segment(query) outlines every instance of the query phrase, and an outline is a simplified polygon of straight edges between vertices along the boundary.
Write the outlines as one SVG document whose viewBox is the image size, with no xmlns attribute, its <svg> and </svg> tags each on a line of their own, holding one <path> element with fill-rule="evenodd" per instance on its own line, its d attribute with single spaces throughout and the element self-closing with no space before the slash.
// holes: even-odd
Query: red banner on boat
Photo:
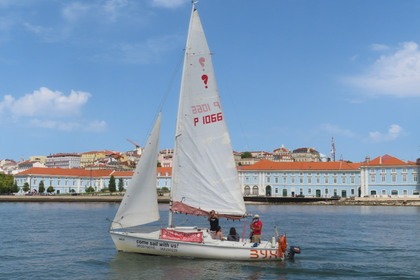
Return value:
<svg viewBox="0 0 420 280">
<path fill-rule="evenodd" d="M 161 229 L 161 232 L 160 239 L 173 240 L 189 242 L 201 243 L 203 240 L 203 233 L 201 232 L 186 233 L 173 230 Z"/>
</svg>

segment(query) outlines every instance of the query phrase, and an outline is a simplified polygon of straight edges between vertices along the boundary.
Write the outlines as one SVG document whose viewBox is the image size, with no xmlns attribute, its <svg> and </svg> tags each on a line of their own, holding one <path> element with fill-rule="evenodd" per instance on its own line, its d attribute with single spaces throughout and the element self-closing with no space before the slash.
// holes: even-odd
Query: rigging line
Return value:
<svg viewBox="0 0 420 280">
<path fill-rule="evenodd" d="M 168 97 L 175 83 L 175 79 L 177 76 L 181 68 L 185 52 L 183 51 L 181 55 L 180 54 L 179 59 L 175 66 L 174 70 L 167 89 L 163 97 L 162 98 L 158 108 L 159 108 L 158 111 L 161 112 L 163 108 L 163 107 L 166 103 Z"/>
<path fill-rule="evenodd" d="M 146 143 L 148 136 L 151 132 L 154 126 L 155 120 L 156 120 L 159 113 L 163 111 L 163 108 L 166 103 L 166 102 L 175 83 L 175 79 L 177 76 L 181 68 L 183 60 L 184 54 L 184 50 L 179 57 L 178 61 L 175 65 L 172 75 L 169 81 L 167 89 L 165 90 L 163 95 L 160 101 L 157 109 L 155 113 L 155 116 L 148 129 L 149 133 L 146 134 L 143 143 Z"/>
</svg>

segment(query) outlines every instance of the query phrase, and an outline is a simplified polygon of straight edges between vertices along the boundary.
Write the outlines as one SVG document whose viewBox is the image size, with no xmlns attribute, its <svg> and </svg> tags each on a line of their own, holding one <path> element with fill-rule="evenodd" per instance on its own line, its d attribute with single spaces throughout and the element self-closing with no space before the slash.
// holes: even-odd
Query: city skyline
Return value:
<svg viewBox="0 0 420 280">
<path fill-rule="evenodd" d="M 330 157 L 331 137 L 335 138 L 336 158 L 356 162 L 388 154 L 405 161 L 414 161 L 420 157 L 420 131 L 419 126 L 420 108 L 420 3 L 414 0 L 401 2 L 373 0 L 369 1 L 333 2 L 321 0 L 247 2 L 241 6 L 236 1 L 202 0 L 197 4 L 213 57 L 216 76 L 234 151 L 273 151 L 283 145 L 290 150 L 309 146 Z M 5 1 L 0 1 L 0 127 L 3 135 L 0 139 L 0 159 L 26 159 L 35 155 L 102 150 L 129 151 L 134 147 L 127 139 L 132 139 L 143 147 L 163 98 L 163 123 L 160 149 L 172 148 L 181 67 L 191 4 L 189 0 L 156 0 L 142 1 L 120 0 L 66 1 Z"/>
</svg>

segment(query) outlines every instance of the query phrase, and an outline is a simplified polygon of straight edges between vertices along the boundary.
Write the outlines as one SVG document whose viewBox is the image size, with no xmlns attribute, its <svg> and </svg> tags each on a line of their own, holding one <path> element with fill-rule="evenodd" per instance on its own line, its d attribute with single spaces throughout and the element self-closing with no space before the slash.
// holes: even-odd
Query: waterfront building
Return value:
<svg viewBox="0 0 420 280">
<path fill-rule="evenodd" d="M 244 196 L 266 196 L 289 197 L 299 196 L 312 197 L 327 197 L 339 196 L 344 198 L 349 197 L 419 197 L 420 187 L 419 175 L 420 167 L 420 160 L 416 162 L 406 162 L 385 154 L 372 160 L 368 159 L 364 162 L 354 163 L 344 161 L 332 162 L 276 162 L 268 160 L 263 160 L 251 165 L 238 167 L 239 179 Z M 32 168 L 15 175 L 15 181 L 20 188 L 28 182 L 32 190 L 38 190 L 39 183 L 42 179 L 45 187 L 52 186 L 59 193 L 83 193 L 90 185 L 97 191 L 108 187 L 109 180 L 112 174 L 117 179 L 122 178 L 124 187 L 127 187 L 133 173 L 132 171 L 99 170 L 48 168 Z M 158 167 L 156 187 L 171 189 L 172 177 L 172 167 Z"/>
<path fill-rule="evenodd" d="M 384 155 L 371 160 L 367 158 L 360 168 L 361 180 L 361 191 L 360 196 L 363 197 L 367 196 L 374 197 L 400 197 L 419 196 L 420 192 L 420 183 L 419 179 L 420 163 L 412 162 L 411 161 L 405 162 L 389 155 Z"/>
<path fill-rule="evenodd" d="M 360 180 L 359 168 L 361 164 L 339 161 L 341 162 L 276 162 L 265 160 L 257 163 L 251 166 L 241 166 L 239 172 L 239 178 L 245 196 L 267 196 L 288 197 L 303 196 L 308 197 L 357 196 L 357 192 Z"/>
<path fill-rule="evenodd" d="M 57 194 L 84 193 L 88 187 L 92 186 L 96 192 L 108 187 L 109 181 L 112 175 L 113 175 L 117 183 L 120 178 L 123 180 L 123 187 L 126 189 L 134 172 L 130 171 L 118 171 L 106 169 L 73 169 L 51 168 L 32 168 L 19 173 L 14 176 L 17 186 L 21 188 L 27 183 L 29 184 L 30 190 L 38 192 L 40 182 L 43 181 L 45 188 L 52 186 Z M 158 176 L 156 188 L 160 188 L 164 186 L 170 189 L 171 177 L 170 169 L 157 167 L 157 172 Z"/>
</svg>

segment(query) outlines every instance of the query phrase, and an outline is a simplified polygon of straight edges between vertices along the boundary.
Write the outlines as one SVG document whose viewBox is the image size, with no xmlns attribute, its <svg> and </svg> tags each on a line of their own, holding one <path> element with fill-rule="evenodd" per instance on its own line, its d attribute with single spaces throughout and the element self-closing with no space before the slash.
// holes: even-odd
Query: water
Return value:
<svg viewBox="0 0 420 280">
<path fill-rule="evenodd" d="M 0 279 L 321 279 L 420 279 L 418 260 L 420 256 L 420 207 L 336 206 L 264 205 L 247 205 L 248 212 L 261 214 L 264 224 L 263 237 L 270 239 L 276 224 L 280 233 L 287 232 L 289 245 L 299 245 L 303 252 L 292 262 L 233 262 L 206 260 L 196 260 L 117 253 L 108 232 L 109 223 L 105 218 L 113 218 L 119 204 L 109 203 L 0 203 L 0 215 L 2 222 L 0 229 Z M 183 215 L 178 218 L 178 224 L 187 223 L 192 220 L 207 225 L 206 219 L 201 217 L 192 217 Z M 240 234 L 247 225 L 236 221 L 234 225 Z M 225 235 L 232 224 L 221 219 Z M 160 205 L 161 210 L 166 210 L 168 205 Z M 166 223 L 166 213 L 161 213 Z"/>
</svg>

